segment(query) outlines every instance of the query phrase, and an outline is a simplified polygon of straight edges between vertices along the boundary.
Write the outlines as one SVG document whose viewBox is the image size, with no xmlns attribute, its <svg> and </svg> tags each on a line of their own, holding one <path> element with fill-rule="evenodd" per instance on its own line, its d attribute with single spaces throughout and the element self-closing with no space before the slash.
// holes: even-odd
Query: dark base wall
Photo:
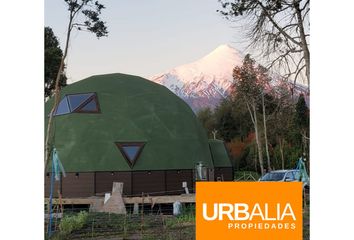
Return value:
<svg viewBox="0 0 354 240">
<path fill-rule="evenodd" d="M 234 173 L 233 168 L 223 167 L 217 167 L 215 168 L 214 169 L 214 175 L 215 181 L 233 181 L 234 179 Z"/>
<path fill-rule="evenodd" d="M 45 197 L 49 197 L 50 193 L 50 187 L 51 187 L 50 185 L 51 173 L 47 173 L 45 179 Z M 57 198 L 58 196 L 58 191 L 62 192 L 61 187 L 61 182 L 57 181 L 56 180 L 53 184 L 53 197 Z"/>
<path fill-rule="evenodd" d="M 178 195 L 185 192 L 186 191 L 182 188 L 182 184 L 184 181 L 187 182 L 187 185 L 190 192 L 194 192 L 194 171 L 192 170 L 171 170 L 165 172 L 166 176 L 165 178 L 166 184 L 166 191 L 167 189 L 166 195 Z"/>
<path fill-rule="evenodd" d="M 95 174 L 96 178 L 95 185 L 95 193 L 98 194 L 102 194 L 113 191 L 112 190 L 113 181 L 114 182 L 122 182 L 124 183 L 123 188 L 123 194 L 126 195 L 131 195 L 132 193 L 131 189 L 133 188 L 131 186 L 132 172 L 96 172 Z"/>
<path fill-rule="evenodd" d="M 184 190 L 181 183 L 186 182 L 190 192 L 193 192 L 194 176 L 193 170 L 166 170 L 164 171 L 146 171 L 124 172 L 102 172 L 78 173 L 67 173 L 66 177 L 61 179 L 61 182 L 55 182 L 55 190 L 53 196 L 56 197 L 59 188 L 63 198 L 71 198 L 88 197 L 96 195 L 104 195 L 104 193 L 111 192 L 113 182 L 124 182 L 123 195 L 128 196 L 141 196 L 142 193 L 152 195 L 174 195 L 184 193 Z M 45 180 L 45 197 L 49 197 L 50 191 L 50 173 Z"/>
<path fill-rule="evenodd" d="M 95 193 L 94 189 L 95 175 L 94 173 L 80 173 L 77 177 L 75 173 L 68 173 L 66 177 L 62 179 L 62 195 L 63 197 L 68 196 L 93 196 Z"/>
</svg>

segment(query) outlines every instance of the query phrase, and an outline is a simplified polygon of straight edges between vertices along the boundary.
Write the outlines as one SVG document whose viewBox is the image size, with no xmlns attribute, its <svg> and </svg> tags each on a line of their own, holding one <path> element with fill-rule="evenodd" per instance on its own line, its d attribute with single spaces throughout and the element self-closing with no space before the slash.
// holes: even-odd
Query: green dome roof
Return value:
<svg viewBox="0 0 354 240">
<path fill-rule="evenodd" d="M 214 139 L 209 139 L 210 150 L 211 150 L 213 162 L 214 167 L 232 167 L 230 160 L 227 150 L 223 141 Z"/>
<path fill-rule="evenodd" d="M 117 171 L 155 170 L 176 169 L 193 169 L 196 163 L 201 162 L 208 167 L 213 167 L 207 136 L 192 110 L 186 103 L 163 86 L 157 84 L 140 77 L 121 74 L 111 74 L 93 76 L 65 87 L 61 92 L 61 100 L 69 94 L 96 93 L 99 106 L 101 113 L 72 113 L 54 116 L 55 138 L 54 144 L 66 172 Z M 145 143 L 134 165 L 130 165 L 121 152 L 116 143 L 135 143 L 133 142 Z M 54 100 L 50 99 L 46 104 L 46 125 L 48 120 L 48 116 Z"/>
</svg>

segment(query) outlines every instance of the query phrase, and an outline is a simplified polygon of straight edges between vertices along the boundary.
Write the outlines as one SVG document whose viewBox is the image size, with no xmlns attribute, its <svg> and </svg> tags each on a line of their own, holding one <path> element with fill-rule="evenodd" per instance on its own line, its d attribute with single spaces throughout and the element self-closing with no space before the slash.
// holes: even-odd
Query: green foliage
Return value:
<svg viewBox="0 0 354 240">
<path fill-rule="evenodd" d="M 234 175 L 234 179 L 236 180 L 243 181 L 254 181 L 255 178 L 256 182 L 261 176 L 258 172 L 252 171 L 235 171 Z"/>
<path fill-rule="evenodd" d="M 237 169 L 241 171 L 246 171 L 255 170 L 258 163 L 258 161 L 256 160 L 258 156 L 257 155 L 257 149 L 255 142 L 251 142 L 253 143 L 246 145 L 246 147 L 244 153 L 240 159 L 239 158 L 238 167 Z"/>
<path fill-rule="evenodd" d="M 267 128 L 268 144 L 271 163 L 271 167 L 275 169 L 282 169 L 282 157 L 284 157 L 284 168 L 293 168 L 298 158 L 302 155 L 304 147 L 302 126 L 308 131 L 308 127 L 309 111 L 302 95 L 298 100 L 292 97 L 290 88 L 288 84 L 284 83 L 279 86 L 272 88 L 272 91 L 267 91 L 264 96 Z M 251 93 L 258 92 L 263 89 L 261 85 L 256 92 L 250 85 L 244 84 L 242 89 L 247 90 L 246 96 L 236 91 L 228 98 L 224 100 L 216 107 L 214 111 L 208 110 L 199 115 L 199 120 L 203 119 L 205 127 L 210 119 L 215 123 L 215 128 L 218 132 L 218 137 L 226 142 L 230 154 L 231 160 L 236 170 L 245 171 L 259 171 L 259 164 L 257 161 L 257 147 L 255 144 L 254 129 L 249 112 L 245 103 L 245 97 L 252 97 Z M 263 139 L 263 126 L 261 105 L 261 101 L 255 97 L 257 113 L 259 134 Z M 243 76 L 255 77 L 248 73 L 242 72 Z M 247 64 L 254 64 L 251 58 Z M 266 83 L 269 79 L 265 76 Z M 254 65 L 250 69 L 256 69 Z M 305 148 L 306 155 L 308 153 Z"/>
<path fill-rule="evenodd" d="M 250 12 L 255 10 L 259 5 L 259 1 L 249 0 L 235 0 L 230 2 L 230 1 L 219 0 L 220 3 L 221 1 L 222 8 L 226 11 L 220 10 L 217 11 L 219 12 L 226 17 L 237 16 L 241 16 L 247 14 L 251 13 Z M 280 0 L 268 0 L 264 1 L 261 1 L 264 8 L 270 12 L 275 12 L 281 10 L 284 4 L 285 3 Z"/>
<path fill-rule="evenodd" d="M 301 139 L 302 147 L 303 152 L 302 155 L 309 156 L 309 140 L 308 142 L 309 136 L 309 110 L 306 104 L 305 97 L 301 94 L 298 99 L 298 101 L 296 105 L 296 111 L 294 119 L 294 121 L 301 134 L 302 135 L 298 137 Z"/>
<path fill-rule="evenodd" d="M 267 69 L 260 65 L 256 65 L 255 60 L 251 58 L 251 57 L 248 53 L 244 58 L 242 67 L 236 66 L 233 71 L 233 76 L 235 83 L 235 88 L 237 89 L 235 93 L 239 94 L 243 97 L 245 101 L 249 102 L 249 104 L 256 104 L 260 99 L 263 92 L 270 81 L 270 77 L 268 76 Z"/>
<path fill-rule="evenodd" d="M 195 206 L 193 205 L 187 205 L 189 206 L 184 206 L 182 207 L 182 211 L 180 215 L 171 217 L 166 220 L 166 227 L 170 228 L 177 227 L 190 223 L 194 224 L 195 222 Z"/>
<path fill-rule="evenodd" d="M 196 212 L 195 211 L 195 205 L 193 204 L 189 204 L 185 206 L 182 209 L 182 215 L 192 215 L 194 216 Z"/>
<path fill-rule="evenodd" d="M 94 33 L 98 38 L 109 35 L 108 34 L 106 23 L 100 19 L 101 11 L 105 7 L 97 1 L 91 0 L 64 0 L 68 8 L 69 14 L 69 21 L 66 45 L 66 49 L 64 55 L 60 48 L 58 39 L 57 38 L 50 27 L 45 27 L 45 97 L 50 97 L 54 91 L 56 78 L 59 71 L 60 71 L 59 88 L 66 86 L 67 79 L 64 73 L 64 65 L 63 69 L 59 69 L 62 58 L 66 57 L 67 50 L 70 34 L 73 29 L 82 30 Z M 81 13 L 83 18 L 76 17 Z"/>
<path fill-rule="evenodd" d="M 308 156 L 308 141 L 303 139 L 308 139 L 309 125 L 309 110 L 306 104 L 304 96 L 300 95 L 297 101 L 294 98 L 291 91 L 291 87 L 288 82 L 281 82 L 276 86 L 271 85 L 271 80 L 265 68 L 258 64 L 247 54 L 241 67 L 235 67 L 233 74 L 234 78 L 235 89 L 228 98 L 224 99 L 212 112 L 210 109 L 205 109 L 198 114 L 198 118 L 209 133 L 214 126 L 218 133 L 218 137 L 226 142 L 230 154 L 231 160 L 236 170 L 259 171 L 259 164 L 257 160 L 258 151 L 255 140 L 254 127 L 252 120 L 256 118 L 258 122 L 257 126 L 262 146 L 262 152 L 265 156 L 265 150 L 263 138 L 264 132 L 262 103 L 261 98 L 264 93 L 264 102 L 268 144 L 271 168 L 278 169 L 282 169 L 282 159 L 284 159 L 284 168 L 294 168 L 297 159 L 304 153 Z"/>
<path fill-rule="evenodd" d="M 309 126 L 309 110 L 306 104 L 306 102 L 303 94 L 301 94 L 296 105 L 296 109 L 295 122 L 299 128 L 303 129 L 308 130 Z"/>
<path fill-rule="evenodd" d="M 64 0 L 67 5 L 68 9 L 70 13 L 70 21 L 74 20 L 75 16 L 81 12 L 84 17 L 84 22 L 72 22 L 71 27 L 75 27 L 79 30 L 83 30 L 94 33 L 98 38 L 108 35 L 107 27 L 105 22 L 100 19 L 101 10 L 105 8 L 104 5 L 95 0 Z"/>
<path fill-rule="evenodd" d="M 45 45 L 44 52 L 45 56 L 44 57 L 45 62 L 44 66 L 45 74 L 44 72 L 45 86 L 45 97 L 51 96 L 54 90 L 56 77 L 59 70 L 61 59 L 63 57 L 63 53 L 59 45 L 59 42 L 53 31 L 50 27 L 45 27 L 44 36 L 44 41 Z M 67 78 L 65 74 L 62 74 L 59 83 L 59 87 L 63 87 L 67 85 Z"/>
<path fill-rule="evenodd" d="M 237 137 L 245 138 L 248 134 L 251 127 L 252 127 L 249 119 L 247 110 L 239 103 L 239 99 L 227 98 L 220 102 L 220 103 L 215 109 L 213 113 L 210 117 L 212 118 L 214 123 L 214 127 L 217 131 L 217 136 L 222 139 L 228 142 Z"/>
<path fill-rule="evenodd" d="M 291 145 L 288 143 L 286 143 L 283 149 L 284 159 L 284 168 L 287 169 L 291 169 L 295 167 L 298 159 L 302 154 L 301 143 Z M 282 167 L 280 149 L 280 145 L 276 145 L 274 148 L 273 155 L 273 167 L 276 169 L 281 169 Z"/>
<path fill-rule="evenodd" d="M 207 132 L 210 139 L 212 136 L 212 132 L 215 128 L 216 126 L 215 119 L 213 115 L 213 111 L 208 107 L 207 108 L 201 109 L 201 110 L 197 112 L 197 117 L 200 122 L 203 126 Z"/>
<path fill-rule="evenodd" d="M 277 101 L 278 99 L 270 93 L 265 92 L 267 93 L 264 94 L 265 110 L 266 116 L 268 116 L 272 114 L 276 111 L 277 111 Z M 259 113 L 262 114 L 262 106 L 261 101 L 258 105 Z"/>
<path fill-rule="evenodd" d="M 144 214 L 143 218 L 139 215 L 106 213 L 100 212 L 95 212 L 85 213 L 88 215 L 83 221 L 86 223 L 81 226 L 79 230 L 73 229 L 70 234 L 63 234 L 61 231 L 50 238 L 59 240 L 70 239 L 134 239 L 138 238 L 147 239 L 194 239 L 195 235 L 195 207 L 188 205 L 182 209 L 182 214 L 179 216 L 172 216 L 148 214 Z M 75 225 L 70 217 L 71 224 L 66 225 Z M 65 218 L 69 218 L 68 214 Z"/>
<path fill-rule="evenodd" d="M 215 112 L 215 117 L 216 127 L 218 131 L 219 136 L 221 136 L 224 140 L 228 142 L 236 136 L 240 134 L 240 129 L 238 124 L 235 124 L 238 120 L 233 113 L 233 107 L 231 101 L 228 99 L 226 99 L 221 102 L 219 106 L 216 107 Z"/>
<path fill-rule="evenodd" d="M 79 214 L 71 216 L 64 216 L 59 225 L 60 233 L 64 235 L 67 235 L 76 230 L 77 230 L 81 229 L 84 225 L 87 219 L 88 215 L 88 213 L 84 211 L 81 211 Z"/>
</svg>

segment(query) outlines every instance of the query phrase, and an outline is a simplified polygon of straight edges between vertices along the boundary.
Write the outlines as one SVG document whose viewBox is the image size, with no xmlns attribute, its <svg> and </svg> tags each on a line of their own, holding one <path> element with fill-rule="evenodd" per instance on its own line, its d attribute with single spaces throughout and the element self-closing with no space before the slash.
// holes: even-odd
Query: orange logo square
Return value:
<svg viewBox="0 0 354 240">
<path fill-rule="evenodd" d="M 277 239 L 298 240 L 302 239 L 302 182 L 196 182 L 196 240 L 221 239 L 226 240 L 231 239 L 260 240 L 272 240 Z"/>
</svg>

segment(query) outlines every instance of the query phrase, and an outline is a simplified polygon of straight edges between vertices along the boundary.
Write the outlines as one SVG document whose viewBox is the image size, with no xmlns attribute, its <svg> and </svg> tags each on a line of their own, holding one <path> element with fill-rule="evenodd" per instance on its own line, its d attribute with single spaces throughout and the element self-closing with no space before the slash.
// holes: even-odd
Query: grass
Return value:
<svg viewBox="0 0 354 240">
<path fill-rule="evenodd" d="M 176 216 L 158 215 L 159 214 L 136 215 L 130 214 L 126 215 L 122 215 L 106 213 L 88 213 L 85 218 L 85 222 L 72 228 L 68 227 L 70 231 L 66 230 L 63 232 L 58 231 L 51 239 L 59 240 L 74 239 L 110 239 L 114 240 L 123 239 L 142 239 L 146 240 L 151 239 L 159 240 L 180 239 L 195 239 L 195 226 L 194 207 L 184 207 L 180 215 Z M 79 214 L 69 214 L 67 218 L 69 219 L 80 218 Z"/>
<path fill-rule="evenodd" d="M 185 226 L 195 225 L 195 206 L 191 205 L 187 206 L 189 207 L 184 207 L 182 210 L 181 214 L 177 216 L 173 216 L 167 219 L 165 223 L 168 229 L 169 228 Z"/>
</svg>

